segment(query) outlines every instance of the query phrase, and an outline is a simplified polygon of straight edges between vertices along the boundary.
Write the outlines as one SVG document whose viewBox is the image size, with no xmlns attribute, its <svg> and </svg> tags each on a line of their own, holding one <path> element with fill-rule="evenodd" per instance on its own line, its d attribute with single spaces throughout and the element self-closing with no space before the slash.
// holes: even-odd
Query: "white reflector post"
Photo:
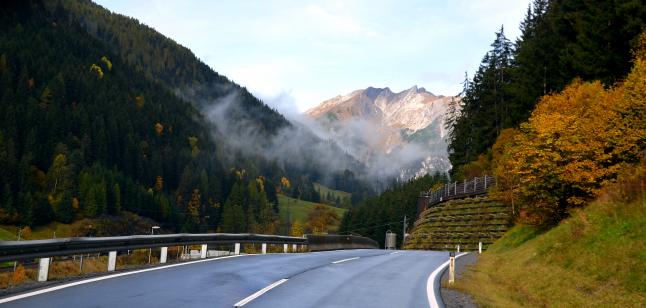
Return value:
<svg viewBox="0 0 646 308">
<path fill-rule="evenodd" d="M 38 277 L 38 281 L 42 282 L 47 281 L 48 277 L 48 273 L 50 258 L 40 258 L 39 267 Z"/>
<path fill-rule="evenodd" d="M 202 244 L 201 249 L 201 254 L 200 258 L 205 259 L 207 256 L 207 246 L 209 245 L 205 244 Z"/>
<path fill-rule="evenodd" d="M 115 271 L 116 267 L 116 263 L 117 253 L 116 251 L 110 251 L 108 255 L 108 271 Z"/>
<path fill-rule="evenodd" d="M 167 262 L 168 247 L 161 247 L 160 259 L 160 263 L 163 264 Z"/>
</svg>

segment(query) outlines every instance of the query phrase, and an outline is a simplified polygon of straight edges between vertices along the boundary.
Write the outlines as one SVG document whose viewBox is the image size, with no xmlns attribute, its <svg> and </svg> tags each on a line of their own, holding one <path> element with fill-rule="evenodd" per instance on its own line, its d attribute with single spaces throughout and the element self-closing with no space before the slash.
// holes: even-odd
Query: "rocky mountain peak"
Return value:
<svg viewBox="0 0 646 308">
<path fill-rule="evenodd" d="M 365 89 L 357 90 L 345 95 L 340 95 L 325 101 L 306 112 L 307 116 L 315 120 L 348 147 L 355 147 L 357 143 L 361 143 L 361 150 L 358 158 L 370 165 L 370 157 L 374 157 L 374 152 L 380 152 L 389 155 L 396 153 L 411 153 L 411 148 L 415 148 L 415 154 L 426 153 L 416 158 L 423 162 L 421 169 L 444 171 L 448 168 L 444 127 L 444 117 L 449 103 L 453 97 L 437 96 L 423 88 L 415 85 L 408 89 L 394 94 L 388 87 L 384 88 L 369 87 Z M 426 174 L 418 169 L 413 171 L 416 176 Z"/>
</svg>

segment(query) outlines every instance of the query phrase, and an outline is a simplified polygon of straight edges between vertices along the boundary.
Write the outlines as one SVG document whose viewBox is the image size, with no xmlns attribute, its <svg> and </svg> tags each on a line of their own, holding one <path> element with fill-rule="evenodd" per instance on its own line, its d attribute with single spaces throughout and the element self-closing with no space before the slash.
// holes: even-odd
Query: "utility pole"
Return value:
<svg viewBox="0 0 646 308">
<path fill-rule="evenodd" d="M 408 224 L 407 221 L 407 217 L 408 216 L 404 215 L 403 225 L 402 236 L 402 245 L 401 249 L 405 248 L 404 247 L 404 243 L 406 239 L 406 232 Z"/>
</svg>

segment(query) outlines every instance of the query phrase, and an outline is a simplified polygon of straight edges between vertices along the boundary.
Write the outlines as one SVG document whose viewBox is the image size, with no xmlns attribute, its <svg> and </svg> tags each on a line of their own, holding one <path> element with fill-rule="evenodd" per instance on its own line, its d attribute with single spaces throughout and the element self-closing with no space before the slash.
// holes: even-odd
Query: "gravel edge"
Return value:
<svg viewBox="0 0 646 308">
<path fill-rule="evenodd" d="M 474 308 L 478 307 L 475 303 L 470 295 L 453 289 L 445 288 L 444 285 L 448 283 L 448 267 L 443 273 L 441 279 L 441 287 L 440 291 L 443 303 L 448 308 Z M 461 278 L 463 273 L 467 270 L 467 266 L 477 263 L 478 257 L 478 252 L 473 252 L 456 259 L 456 280 Z"/>
</svg>

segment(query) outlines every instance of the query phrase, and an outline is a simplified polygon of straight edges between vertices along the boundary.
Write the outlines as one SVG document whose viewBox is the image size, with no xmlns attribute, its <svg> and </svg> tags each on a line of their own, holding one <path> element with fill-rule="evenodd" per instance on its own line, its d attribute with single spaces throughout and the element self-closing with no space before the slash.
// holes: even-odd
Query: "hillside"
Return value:
<svg viewBox="0 0 646 308">
<path fill-rule="evenodd" d="M 284 195 L 278 195 L 280 210 L 280 214 L 281 218 L 287 221 L 291 224 L 298 222 L 302 227 L 308 223 L 308 216 L 313 209 L 317 206 L 321 206 L 330 211 L 334 212 L 338 218 L 335 222 L 327 226 L 326 227 L 326 232 L 336 233 L 338 230 L 340 219 L 347 211 L 347 209 L 343 209 L 322 204 L 291 198 Z"/>
<path fill-rule="evenodd" d="M 490 154 L 462 167 L 463 172 L 491 172 L 497 177 L 497 185 L 492 195 L 512 207 L 516 224 L 504 237 L 492 245 L 477 264 L 456 287 L 473 295 L 481 305 L 513 307 L 532 306 L 600 306 L 634 307 L 646 305 L 646 258 L 643 253 L 646 243 L 643 225 L 646 220 L 646 201 L 644 183 L 646 170 L 646 32 L 636 39 L 630 72 L 619 82 L 605 87 L 600 80 L 585 82 L 577 78 L 561 91 L 542 96 L 529 117 L 518 129 L 504 129 L 491 148 Z"/>
<path fill-rule="evenodd" d="M 363 166 L 339 148 L 336 143 L 322 140 L 304 127 L 292 124 L 276 111 L 255 97 L 245 88 L 220 75 L 200 60 L 188 49 L 132 18 L 113 13 L 87 0 L 78 1 L 46 2 L 51 12 L 63 10 L 71 21 L 78 24 L 90 35 L 100 41 L 127 64 L 139 72 L 148 79 L 161 84 L 177 96 L 193 105 L 203 116 L 209 127 L 209 135 L 220 146 L 216 149 L 219 159 L 229 167 L 256 169 L 258 174 L 269 176 L 275 181 L 283 174 L 290 178 L 295 185 L 311 188 L 311 181 L 322 181 L 341 175 L 348 169 L 358 175 L 363 174 Z M 336 164 L 329 164 L 328 160 L 335 160 Z M 358 190 L 365 190 L 363 182 L 361 186 Z"/>
<path fill-rule="evenodd" d="M 643 163 L 641 169 L 622 180 L 623 184 L 614 187 L 606 193 L 604 197 L 584 208 L 573 212 L 572 217 L 564 220 L 555 228 L 545 231 L 526 225 L 517 225 L 485 252 L 475 266 L 463 279 L 457 281 L 455 288 L 471 293 L 477 302 L 484 307 L 558 306 L 581 307 L 601 306 L 606 307 L 637 307 L 646 305 L 646 228 L 646 196 L 644 192 L 645 168 Z"/>
<path fill-rule="evenodd" d="M 65 223 L 108 216 L 118 219 L 126 211 L 153 219 L 167 230 L 201 232 L 223 228 L 225 217 L 237 211 L 233 204 L 242 208 L 243 216 L 253 215 L 250 221 L 274 225 L 278 209 L 275 191 L 281 177 L 288 176 L 292 182 L 291 194 L 298 190 L 303 198 L 314 198 L 313 181 L 327 179 L 362 196 L 372 191 L 351 169 L 359 174 L 362 166 L 337 148 L 333 142 L 322 141 L 306 130 L 296 127 L 240 87 L 214 72 L 195 57 L 190 51 L 133 19 L 114 14 L 88 1 L 35 1 L 8 1 L 1 9 L 0 53 L 0 223 L 34 227 L 55 221 Z M 318 154 L 324 152 L 338 161 L 337 168 L 322 167 Z M 214 108 L 225 105 L 230 107 L 217 114 L 221 119 L 214 118 Z M 273 215 L 261 215 L 261 209 L 272 205 Z M 224 125 L 237 133 L 219 130 L 216 124 Z M 242 130 L 227 122 L 236 122 L 250 130 Z M 188 88 L 205 90 L 186 94 Z M 292 142 L 292 147 L 283 147 L 282 142 Z M 258 193 L 265 198 L 251 197 Z M 238 144 L 243 139 L 250 144 Z"/>
<path fill-rule="evenodd" d="M 608 0 L 584 2 L 572 0 L 560 1 L 535 0 L 529 7 L 524 19 L 520 25 L 521 34 L 515 42 L 506 37 L 505 29 L 501 27 L 473 76 L 464 79 L 460 113 L 449 120 L 449 150 L 453 176 L 480 176 L 482 161 L 491 156 L 491 148 L 502 131 L 507 128 L 517 128 L 530 117 L 541 97 L 564 90 L 573 80 L 592 81 L 597 80 L 607 87 L 621 81 L 631 70 L 634 50 L 638 43 L 640 34 L 646 25 L 646 6 L 640 1 L 627 0 L 613 1 Z M 480 160 L 469 168 L 466 164 Z"/>
<path fill-rule="evenodd" d="M 343 207 L 348 208 L 351 204 L 352 194 L 344 191 L 331 189 L 328 187 L 319 183 L 314 183 L 314 188 L 318 193 L 320 197 L 320 202 L 329 204 L 338 207 Z"/>
</svg>

